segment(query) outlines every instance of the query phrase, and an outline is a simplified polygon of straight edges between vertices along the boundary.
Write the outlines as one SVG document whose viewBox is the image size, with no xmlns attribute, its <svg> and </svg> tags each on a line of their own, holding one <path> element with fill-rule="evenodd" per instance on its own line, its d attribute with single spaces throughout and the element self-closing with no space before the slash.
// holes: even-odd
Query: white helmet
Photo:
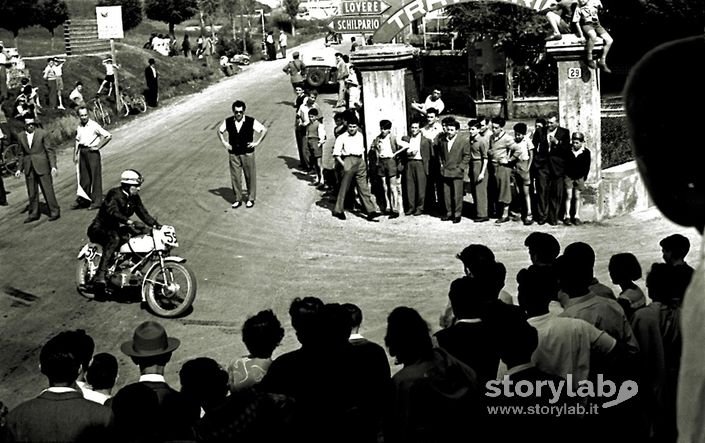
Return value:
<svg viewBox="0 0 705 443">
<path fill-rule="evenodd" d="M 144 181 L 142 175 L 137 171 L 132 169 L 128 169 L 123 171 L 121 175 L 121 183 L 124 184 L 136 186 L 140 186 Z"/>
</svg>

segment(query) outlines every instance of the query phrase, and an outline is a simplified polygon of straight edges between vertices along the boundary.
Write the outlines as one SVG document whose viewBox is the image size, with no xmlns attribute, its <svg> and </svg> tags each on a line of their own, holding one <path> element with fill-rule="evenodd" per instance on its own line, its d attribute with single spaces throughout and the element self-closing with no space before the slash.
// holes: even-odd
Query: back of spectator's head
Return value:
<svg viewBox="0 0 705 443">
<path fill-rule="evenodd" d="M 40 365 L 41 371 L 48 379 L 50 385 L 65 384 L 70 384 L 76 381 L 78 377 L 80 368 L 80 361 L 76 354 L 76 348 L 72 339 L 66 333 L 60 333 L 49 340 L 42 348 L 40 352 Z"/>
<path fill-rule="evenodd" d="M 531 316 L 543 315 L 549 311 L 549 305 L 552 300 L 556 300 L 558 291 L 558 282 L 553 267 L 549 266 L 533 266 L 529 268 L 520 270 L 517 275 L 518 291 L 518 298 L 519 304 L 526 313 Z"/>
<path fill-rule="evenodd" d="M 152 434 L 154 427 L 154 411 L 159 410 L 160 406 L 159 399 L 156 392 L 145 383 L 132 383 L 120 389 L 112 399 L 111 406 L 114 416 L 115 429 L 119 437 L 116 441 L 151 441 L 150 438 L 154 438 Z"/>
<path fill-rule="evenodd" d="M 385 120 L 381 120 L 379 124 L 381 130 L 391 130 L 392 128 L 392 123 L 390 120 L 384 119 Z"/>
<path fill-rule="evenodd" d="M 347 54 L 343 54 L 342 57 L 343 61 L 346 63 L 350 62 L 349 61 L 349 56 Z"/>
<path fill-rule="evenodd" d="M 529 253 L 532 264 L 537 265 L 545 265 L 553 263 L 560 253 L 560 246 L 558 241 L 553 235 L 542 232 L 533 232 L 525 238 L 524 245 L 529 249 Z"/>
<path fill-rule="evenodd" d="M 363 319 L 363 314 L 360 308 L 355 304 L 349 303 L 345 303 L 341 306 L 348 312 L 351 322 L 351 328 L 355 329 L 360 327 Z"/>
<path fill-rule="evenodd" d="M 636 281 L 642 277 L 642 269 L 636 257 L 630 253 L 619 253 L 611 256 L 608 266 L 608 270 L 613 283 L 617 284 Z"/>
<path fill-rule="evenodd" d="M 690 242 L 687 237 L 680 234 L 673 234 L 662 239 L 659 244 L 664 252 L 664 259 L 667 263 L 678 260 L 684 259 L 687 255 L 690 249 Z"/>
<path fill-rule="evenodd" d="M 340 303 L 328 303 L 323 306 L 318 315 L 317 327 L 315 341 L 326 349 L 334 349 L 348 342 L 352 328 L 349 312 Z"/>
<path fill-rule="evenodd" d="M 86 382 L 95 390 L 108 390 L 114 388 L 118 373 L 118 362 L 115 356 L 109 353 L 99 353 L 94 356 L 86 373 Z"/>
<path fill-rule="evenodd" d="M 457 319 L 477 318 L 482 316 L 484 306 L 491 298 L 486 295 L 483 291 L 478 280 L 469 276 L 465 276 L 455 280 L 451 283 L 448 295 L 453 313 Z"/>
<path fill-rule="evenodd" d="M 480 244 L 471 244 L 465 248 L 455 256 L 463 263 L 467 274 L 473 275 L 478 267 L 483 267 L 495 263 L 495 257 L 491 249 L 484 245 Z"/>
<path fill-rule="evenodd" d="M 245 321 L 242 330 L 242 339 L 246 346 L 250 354 L 254 358 L 270 358 L 275 348 L 280 344 L 285 332 L 273 311 L 268 309 L 259 312 Z"/>
<path fill-rule="evenodd" d="M 428 324 L 417 311 L 411 308 L 402 306 L 394 309 L 389 315 L 387 319 L 387 330 L 384 340 L 391 356 L 395 357 L 398 363 L 405 364 L 413 363 L 430 354 L 433 347 Z"/>
<path fill-rule="evenodd" d="M 320 311 L 324 305 L 323 301 L 316 297 L 307 297 L 301 298 L 297 297 L 292 302 L 290 306 L 289 313 L 292 325 L 296 332 L 297 338 L 302 345 L 306 342 L 315 337 L 317 317 Z"/>
<path fill-rule="evenodd" d="M 213 407 L 221 403 L 227 395 L 228 389 L 228 374 L 215 360 L 205 357 L 200 357 L 188 361 L 183 364 L 179 372 L 179 376 L 181 387 L 181 393 L 185 395 L 196 402 L 207 411 Z"/>
<path fill-rule="evenodd" d="M 527 126 L 525 123 L 519 122 L 513 126 L 513 131 L 518 134 L 526 135 L 527 131 Z"/>
<path fill-rule="evenodd" d="M 94 340 L 82 329 L 78 329 L 74 330 L 66 331 L 60 333 L 59 335 L 64 335 L 74 348 L 74 354 L 82 368 L 83 372 L 87 370 L 92 359 L 95 348 Z"/>
<path fill-rule="evenodd" d="M 556 270 L 560 288 L 572 298 L 582 296 L 586 294 L 593 279 L 593 270 L 595 259 L 595 255 L 593 250 L 588 244 L 581 242 L 576 242 L 567 246 L 564 251 L 563 255 L 558 258 L 556 262 Z"/>
</svg>

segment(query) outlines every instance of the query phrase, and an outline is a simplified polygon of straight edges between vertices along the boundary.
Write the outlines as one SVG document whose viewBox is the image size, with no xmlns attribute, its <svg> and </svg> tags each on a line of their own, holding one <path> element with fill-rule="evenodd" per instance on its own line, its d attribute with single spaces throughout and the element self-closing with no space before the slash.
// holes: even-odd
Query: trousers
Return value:
<svg viewBox="0 0 705 443">
<path fill-rule="evenodd" d="M 229 156 L 229 161 L 231 181 L 231 185 L 234 192 L 236 201 L 242 201 L 243 195 L 242 183 L 241 179 L 244 174 L 245 184 L 247 188 L 249 201 L 255 201 L 256 197 L 256 176 L 255 153 L 241 154 L 231 154 Z"/>
</svg>

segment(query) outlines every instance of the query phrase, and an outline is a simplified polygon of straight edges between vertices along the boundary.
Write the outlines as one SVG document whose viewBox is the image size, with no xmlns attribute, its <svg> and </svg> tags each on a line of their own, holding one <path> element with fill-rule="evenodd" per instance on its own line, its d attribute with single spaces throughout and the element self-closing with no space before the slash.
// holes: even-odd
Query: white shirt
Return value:
<svg viewBox="0 0 705 443">
<path fill-rule="evenodd" d="M 341 135 L 336 139 L 333 151 L 333 156 L 343 156 L 350 155 L 361 156 L 365 153 L 364 139 L 361 132 L 358 130 L 355 135 L 351 135 L 347 132 Z"/>
<path fill-rule="evenodd" d="M 105 67 L 106 73 L 106 75 L 114 75 L 114 71 L 115 67 L 112 63 L 103 63 Z"/>
<path fill-rule="evenodd" d="M 110 137 L 111 133 L 106 130 L 93 120 L 89 119 L 85 126 L 79 123 L 76 134 L 76 141 L 78 144 L 93 148 L 97 147 L 101 141 L 101 137 Z"/>
<path fill-rule="evenodd" d="M 454 143 L 455 140 L 458 136 L 456 132 L 456 135 L 452 138 L 447 138 L 447 151 L 450 152 Z"/>
<path fill-rule="evenodd" d="M 440 97 L 434 101 L 432 99 L 430 95 L 426 98 L 426 99 L 423 105 L 423 109 L 426 110 L 430 108 L 433 108 L 437 110 L 439 115 L 440 114 L 441 114 L 445 108 L 444 103 Z"/>
<path fill-rule="evenodd" d="M 71 92 L 69 96 L 70 100 L 74 101 L 79 101 L 83 102 L 84 100 L 84 98 L 81 92 L 79 92 L 77 88 L 74 88 Z"/>
<path fill-rule="evenodd" d="M 432 141 L 436 138 L 439 133 L 442 132 L 442 127 L 440 123 L 436 122 L 431 126 L 428 126 L 428 125 L 423 128 L 421 128 L 421 132 L 423 136 Z"/>
<path fill-rule="evenodd" d="M 161 374 L 144 374 L 139 377 L 139 382 L 162 382 L 166 383 L 164 376 Z"/>
<path fill-rule="evenodd" d="M 394 154 L 392 150 L 391 139 L 391 134 L 386 137 L 379 139 L 378 140 L 377 148 L 376 149 L 380 158 L 392 158 Z"/>
<path fill-rule="evenodd" d="M 279 37 L 279 45 L 283 47 L 286 47 L 287 45 L 287 36 L 285 33 L 281 33 Z"/>
<path fill-rule="evenodd" d="M 410 136 L 408 144 L 409 148 L 407 152 L 408 152 L 413 160 L 422 160 L 420 149 L 421 138 L 422 136 L 420 132 L 417 136 Z"/>
<path fill-rule="evenodd" d="M 34 135 L 34 131 L 33 133 L 29 133 L 25 131 L 25 133 L 27 137 L 28 141 L 28 145 L 30 148 L 31 150 Z"/>
<path fill-rule="evenodd" d="M 91 401 L 101 404 L 104 404 L 106 400 L 112 396 L 98 392 L 94 390 L 86 383 L 81 381 L 76 381 L 77 384 L 81 390 L 84 398 Z"/>
<path fill-rule="evenodd" d="M 255 132 L 263 132 L 266 128 L 258 120 L 254 119 L 253 128 Z M 237 119 L 234 119 L 236 129 L 239 133 L 245 120 L 244 116 L 239 122 Z M 219 132 L 224 133 L 227 131 L 225 120 L 219 127 Z"/>
</svg>

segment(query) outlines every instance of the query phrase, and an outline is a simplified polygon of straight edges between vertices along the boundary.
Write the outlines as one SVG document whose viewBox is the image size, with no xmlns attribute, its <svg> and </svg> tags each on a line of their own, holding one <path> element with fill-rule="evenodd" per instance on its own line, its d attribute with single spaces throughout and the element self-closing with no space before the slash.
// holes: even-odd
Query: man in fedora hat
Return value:
<svg viewBox="0 0 705 443">
<path fill-rule="evenodd" d="M 172 354 L 180 345 L 179 339 L 168 336 L 162 325 L 153 321 L 145 321 L 135 329 L 132 340 L 125 342 L 121 345 L 121 351 L 130 358 L 140 368 L 140 377 L 138 382 L 150 388 L 156 393 L 159 403 L 159 411 L 154 411 L 155 417 L 152 422 L 153 428 L 153 434 L 161 440 L 187 440 L 191 438 L 191 427 L 199 417 L 200 413 L 198 405 L 191 405 L 182 394 L 168 385 L 164 377 L 165 366 L 170 361 Z M 128 385 L 122 389 L 128 388 L 133 385 Z"/>
</svg>

